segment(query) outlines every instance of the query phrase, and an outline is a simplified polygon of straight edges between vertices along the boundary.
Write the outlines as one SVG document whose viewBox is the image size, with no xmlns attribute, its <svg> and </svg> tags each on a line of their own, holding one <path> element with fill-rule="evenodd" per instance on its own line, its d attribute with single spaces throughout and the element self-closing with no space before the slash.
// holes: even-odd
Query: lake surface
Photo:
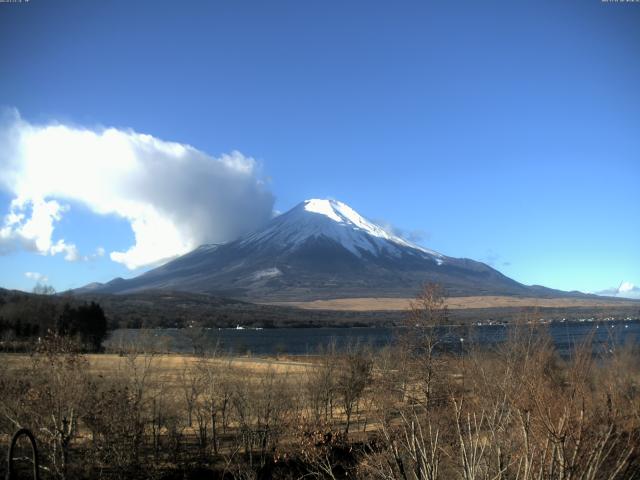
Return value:
<svg viewBox="0 0 640 480">
<path fill-rule="evenodd" d="M 398 335 L 402 328 L 374 327 L 370 328 L 303 328 L 255 329 L 120 329 L 113 331 L 105 343 L 107 349 L 118 350 L 135 343 L 159 350 L 178 353 L 191 353 L 216 350 L 220 352 L 235 354 L 271 355 L 283 353 L 293 355 L 317 354 L 322 349 L 334 344 L 339 351 L 356 344 L 368 345 L 375 349 L 389 345 Z M 640 320 L 604 322 L 559 322 L 546 325 L 546 329 L 561 355 L 568 356 L 576 345 L 580 345 L 593 334 L 593 351 L 599 352 L 627 342 L 640 343 Z M 452 351 L 460 351 L 463 345 L 474 343 L 491 348 L 506 340 L 512 327 L 500 325 L 473 326 L 468 332 L 453 328 L 440 331 L 444 342 Z"/>
</svg>

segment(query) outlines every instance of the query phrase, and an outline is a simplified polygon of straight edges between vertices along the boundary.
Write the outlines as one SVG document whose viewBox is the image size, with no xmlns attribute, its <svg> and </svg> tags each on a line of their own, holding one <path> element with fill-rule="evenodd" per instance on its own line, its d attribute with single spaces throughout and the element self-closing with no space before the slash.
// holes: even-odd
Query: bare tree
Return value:
<svg viewBox="0 0 640 480">
<path fill-rule="evenodd" d="M 427 408 L 434 399 L 434 389 L 438 381 L 443 379 L 441 375 L 446 363 L 446 357 L 437 354 L 442 341 L 443 328 L 448 325 L 448 310 L 445 291 L 439 284 L 429 283 L 424 285 L 419 293 L 411 303 L 410 310 L 407 316 L 403 335 L 400 338 L 401 354 L 404 358 L 407 365 L 411 365 L 410 370 L 413 374 L 409 381 L 418 387 L 419 395 L 411 394 L 413 402 L 423 402 Z"/>
<path fill-rule="evenodd" d="M 208 416 L 208 422 L 211 426 L 211 442 L 214 453 L 218 454 L 219 442 L 219 429 L 222 425 L 222 430 L 226 431 L 226 423 L 227 411 L 230 398 L 230 392 L 228 387 L 227 376 L 225 371 L 228 365 L 221 364 L 214 356 L 201 358 L 196 366 L 201 387 L 202 403 L 203 415 Z M 199 423 L 204 424 L 201 420 Z"/>
<path fill-rule="evenodd" d="M 333 415 L 333 409 L 337 388 L 337 375 L 336 371 L 338 367 L 336 351 L 334 342 L 332 342 L 326 351 L 320 351 L 317 363 L 311 368 L 306 371 L 306 376 L 305 387 L 310 408 L 316 422 L 329 422 Z"/>
<path fill-rule="evenodd" d="M 363 394 L 365 389 L 370 382 L 372 370 L 372 361 L 368 351 L 362 348 L 356 346 L 349 349 L 342 359 L 337 377 L 337 391 L 340 398 L 346 419 L 345 422 L 345 433 L 348 434 L 354 410 Z"/>
<path fill-rule="evenodd" d="M 44 339 L 30 357 L 26 368 L 15 371 L 1 379 L 2 399 L 0 410 L 8 423 L 5 428 L 11 433 L 17 429 L 25 427 L 33 430 L 47 459 L 43 468 L 51 472 L 54 478 L 68 479 L 71 462 L 71 453 L 72 443 L 80 436 L 80 422 L 87 408 L 88 388 L 87 363 L 84 357 L 77 353 L 77 346 L 69 339 L 52 335 Z"/>
<path fill-rule="evenodd" d="M 194 412 L 198 398 L 202 390 L 201 378 L 198 374 L 195 367 L 191 364 L 189 360 L 184 360 L 182 369 L 179 376 L 179 383 L 186 410 L 188 421 L 188 426 L 193 427 L 193 418 Z"/>
</svg>

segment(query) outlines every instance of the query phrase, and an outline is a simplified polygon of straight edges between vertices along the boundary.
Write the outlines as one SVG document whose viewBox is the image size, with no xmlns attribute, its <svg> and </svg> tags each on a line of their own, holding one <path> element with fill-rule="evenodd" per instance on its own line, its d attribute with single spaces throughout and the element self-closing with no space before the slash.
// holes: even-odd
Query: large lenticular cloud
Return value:
<svg viewBox="0 0 640 480">
<path fill-rule="evenodd" d="M 67 260 L 76 260 L 81 257 L 71 239 L 53 240 L 55 226 L 68 208 L 64 201 L 80 202 L 99 215 L 115 214 L 128 220 L 135 236 L 135 243 L 125 252 L 110 252 L 111 259 L 133 269 L 143 266 L 157 264 L 189 251 L 201 244 L 228 241 L 256 227 L 271 217 L 274 198 L 261 180 L 255 160 L 235 151 L 215 158 L 187 145 L 160 140 L 152 136 L 115 128 L 87 129 L 60 124 L 34 125 L 21 118 L 16 110 L 2 113 L 0 124 L 0 188 L 13 196 L 8 213 L 0 224 L 0 254 L 18 248 L 25 248 L 44 254 L 64 253 Z"/>
</svg>

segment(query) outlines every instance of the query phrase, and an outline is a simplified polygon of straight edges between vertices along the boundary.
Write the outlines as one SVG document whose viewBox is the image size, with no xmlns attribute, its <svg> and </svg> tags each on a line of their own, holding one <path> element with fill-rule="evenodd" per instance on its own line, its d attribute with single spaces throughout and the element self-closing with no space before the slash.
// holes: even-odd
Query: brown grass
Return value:
<svg viewBox="0 0 640 480">
<path fill-rule="evenodd" d="M 287 359 L 239 357 L 217 357 L 208 361 L 226 366 L 235 372 L 249 374 L 260 374 L 267 371 L 272 371 L 279 374 L 298 374 L 306 372 L 313 364 L 307 362 Z M 203 358 L 189 355 L 173 354 L 154 355 L 153 362 L 154 373 L 164 378 L 171 378 L 186 367 L 193 366 Z M 117 354 L 88 354 L 83 356 L 89 361 L 89 374 L 108 375 L 125 366 L 125 358 Z M 25 367 L 30 361 L 30 355 L 26 354 L 0 353 L 0 364 L 9 371 Z M 137 359 L 138 364 L 143 361 L 143 356 Z"/>
<path fill-rule="evenodd" d="M 567 298 L 540 298 L 497 296 L 470 296 L 466 297 L 447 297 L 447 306 L 451 310 L 480 308 L 502 308 L 509 307 L 522 308 L 527 307 L 552 308 L 626 306 L 640 306 L 638 301 L 626 300 Z M 318 300 L 302 302 L 278 302 L 269 304 L 295 307 L 312 310 L 361 311 L 402 311 L 409 310 L 411 298 L 343 298 L 341 299 Z"/>
</svg>

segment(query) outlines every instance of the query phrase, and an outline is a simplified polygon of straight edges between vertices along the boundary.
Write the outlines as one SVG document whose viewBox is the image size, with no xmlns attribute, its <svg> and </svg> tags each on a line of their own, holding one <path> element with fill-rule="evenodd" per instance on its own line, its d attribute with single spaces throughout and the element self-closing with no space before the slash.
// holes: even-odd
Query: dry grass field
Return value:
<svg viewBox="0 0 640 480">
<path fill-rule="evenodd" d="M 299 377 L 313 368 L 313 363 L 305 359 L 280 359 L 276 358 L 236 356 L 232 357 L 218 357 L 207 359 L 191 355 L 169 354 L 137 355 L 133 358 L 113 353 L 104 354 L 87 354 L 82 356 L 86 363 L 86 373 L 92 376 L 99 376 L 105 378 L 114 378 L 128 374 L 126 369 L 132 369 L 132 361 L 137 369 L 147 368 L 152 371 L 154 378 L 163 381 L 168 388 L 179 388 L 180 378 L 181 373 L 195 368 L 204 361 L 216 368 L 225 370 L 240 378 L 248 379 L 261 376 L 268 372 L 272 372 L 278 375 L 292 378 Z M 11 353 L 0 353 L 0 364 L 7 372 L 18 371 L 28 367 L 32 361 L 32 356 L 27 354 Z"/>
<path fill-rule="evenodd" d="M 640 381 L 636 352 L 625 351 L 598 362 L 584 351 L 569 362 L 560 361 L 545 335 L 531 337 L 526 329 L 501 350 L 490 354 L 472 351 L 465 357 L 433 355 L 434 339 L 418 330 L 407 336 L 407 343 L 382 351 L 364 350 L 299 359 L 233 357 L 205 357 L 171 354 L 78 354 L 55 350 L 26 354 L 1 354 L 0 389 L 0 445 L 5 445 L 18 426 L 26 426 L 36 432 L 43 456 L 43 479 L 125 478 L 154 479 L 203 478 L 258 479 L 268 472 L 269 478 L 372 479 L 404 480 L 403 469 L 423 468 L 441 472 L 438 476 L 410 477 L 414 480 L 454 478 L 478 479 L 495 478 L 565 479 L 570 477 L 525 474 L 531 470 L 566 468 L 585 475 L 575 478 L 631 478 L 640 473 L 640 413 L 637 393 Z M 192 476 L 203 468 L 204 476 Z"/>
<path fill-rule="evenodd" d="M 119 353 L 84 354 L 71 338 L 53 335 L 33 343 L 29 354 L 0 354 L 0 447 L 22 426 L 34 431 L 42 453 L 42 480 L 118 479 L 163 480 L 218 478 L 227 480 L 292 479 L 339 480 L 407 480 L 468 479 L 587 480 L 639 478 L 640 469 L 640 353 L 635 345 L 615 346 L 596 358 L 589 338 L 566 359 L 559 355 L 545 326 L 523 320 L 514 323 L 504 344 L 489 350 L 470 344 L 454 352 L 446 349 L 435 327 L 448 320 L 445 301 L 438 286 L 427 286 L 409 312 L 406 330 L 393 345 L 377 350 L 359 344 L 340 352 L 329 345 L 321 355 L 291 359 L 161 354 L 145 348 L 144 342 L 125 347 Z M 458 298 L 446 301 L 454 309 Z M 0 463 L 0 479 L 5 474 Z"/>
<path fill-rule="evenodd" d="M 620 307 L 625 306 L 640 307 L 640 302 L 635 301 L 615 300 L 605 298 L 601 299 L 565 298 L 539 298 L 496 296 L 469 296 L 467 297 L 447 297 L 447 305 L 450 310 L 497 308 L 524 308 L 528 307 L 539 308 L 565 308 L 578 307 L 601 308 L 611 306 Z M 359 311 L 409 311 L 411 302 L 415 299 L 407 298 L 343 298 L 341 299 L 320 300 L 301 302 L 285 302 L 271 303 L 274 305 L 289 306 L 312 310 Z"/>
</svg>

